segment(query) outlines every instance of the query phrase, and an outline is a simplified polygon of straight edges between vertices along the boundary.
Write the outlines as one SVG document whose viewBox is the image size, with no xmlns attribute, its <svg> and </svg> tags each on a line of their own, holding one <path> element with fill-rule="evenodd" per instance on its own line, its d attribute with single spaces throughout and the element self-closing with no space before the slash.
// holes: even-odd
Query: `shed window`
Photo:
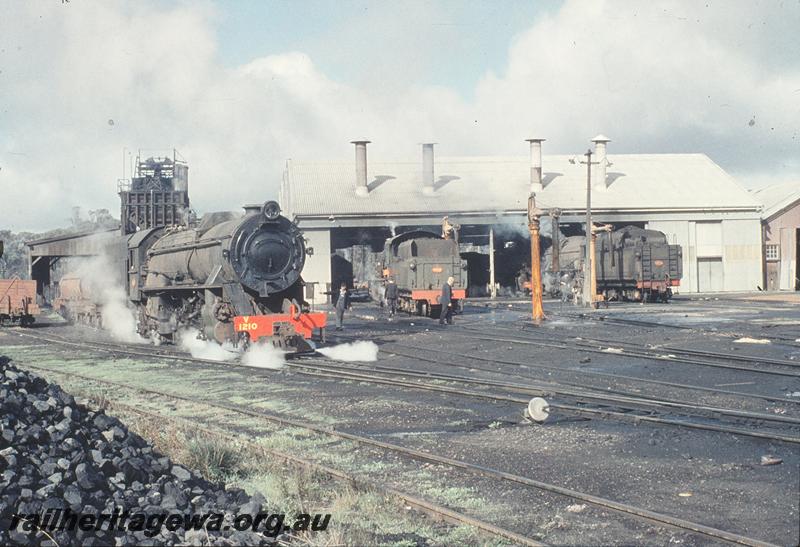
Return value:
<svg viewBox="0 0 800 547">
<path fill-rule="evenodd" d="M 780 260 L 780 250 L 778 244 L 769 244 L 765 246 L 765 250 L 766 260 Z"/>
</svg>

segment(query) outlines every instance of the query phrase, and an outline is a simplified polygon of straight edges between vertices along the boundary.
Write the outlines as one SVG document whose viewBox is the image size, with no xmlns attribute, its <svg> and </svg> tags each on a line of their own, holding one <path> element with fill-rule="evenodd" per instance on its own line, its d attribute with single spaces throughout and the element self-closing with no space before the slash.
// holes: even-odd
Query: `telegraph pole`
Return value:
<svg viewBox="0 0 800 547">
<path fill-rule="evenodd" d="M 552 208 L 548 211 L 551 218 L 551 231 L 552 249 L 551 272 L 558 274 L 560 271 L 560 228 L 559 219 L 561 215 L 561 210 L 557 208 Z"/>
<path fill-rule="evenodd" d="M 530 194 L 528 202 L 528 213 L 529 227 L 531 239 L 531 286 L 532 308 L 532 320 L 537 323 L 545 319 L 542 300 L 542 290 L 540 256 L 540 247 L 539 234 L 541 210 L 536 208 L 535 199 L 535 194 Z"/>
<path fill-rule="evenodd" d="M 593 230 L 591 208 L 591 166 L 600 162 L 591 162 L 592 154 L 591 148 L 585 155 L 587 160 L 579 162 L 587 164 L 587 191 L 586 220 L 585 235 L 586 233 L 583 285 L 583 301 L 585 307 L 594 307 L 595 299 L 595 294 L 593 293 L 594 265 L 594 257 L 592 240 L 593 238 Z"/>
<path fill-rule="evenodd" d="M 586 153 L 587 177 L 587 187 L 586 226 L 585 231 L 586 235 L 585 252 L 583 290 L 584 306 L 593 307 L 593 296 L 591 293 L 591 285 L 593 260 L 591 243 L 592 229 L 591 198 L 591 159 L 592 153 L 590 148 Z"/>
<path fill-rule="evenodd" d="M 489 232 L 489 243 L 490 275 L 490 295 L 493 300 L 497 297 L 497 293 L 495 269 L 495 251 L 494 240 L 495 240 L 493 227 L 490 227 Z"/>
</svg>

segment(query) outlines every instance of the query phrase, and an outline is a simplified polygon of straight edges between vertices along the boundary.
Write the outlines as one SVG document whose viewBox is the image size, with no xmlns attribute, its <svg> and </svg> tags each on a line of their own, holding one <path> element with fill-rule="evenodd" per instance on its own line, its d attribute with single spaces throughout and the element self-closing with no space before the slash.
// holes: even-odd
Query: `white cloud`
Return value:
<svg viewBox="0 0 800 547">
<path fill-rule="evenodd" d="M 792 4 L 664 2 L 660 3 L 568 2 L 558 11 L 531 23 L 530 29 L 510 41 L 507 67 L 483 76 L 469 102 L 455 89 L 414 84 L 423 64 L 408 65 L 418 51 L 392 52 L 392 40 L 370 42 L 365 68 L 386 59 L 372 80 L 366 68 L 362 76 L 346 84 L 321 72 L 303 52 L 278 52 L 229 69 L 218 59 L 214 7 L 195 3 L 166 8 L 153 3 L 4 3 L 0 31 L 0 223 L 15 230 L 62 226 L 72 205 L 117 210 L 116 179 L 120 176 L 122 147 L 177 149 L 189 160 L 192 203 L 200 211 L 227 208 L 275 197 L 286 158 L 350 158 L 350 139 L 365 136 L 373 140 L 372 157 L 416 157 L 418 141 L 436 139 L 443 154 L 525 154 L 524 137 L 547 137 L 546 152 L 579 153 L 589 146 L 588 139 L 600 131 L 613 138 L 610 152 L 705 152 L 733 174 L 760 183 L 800 176 L 800 62 L 797 58 L 796 28 L 800 28 L 800 6 Z M 353 48 L 353 64 L 359 64 L 358 49 Z M 396 85 L 409 73 L 408 85 Z"/>
</svg>

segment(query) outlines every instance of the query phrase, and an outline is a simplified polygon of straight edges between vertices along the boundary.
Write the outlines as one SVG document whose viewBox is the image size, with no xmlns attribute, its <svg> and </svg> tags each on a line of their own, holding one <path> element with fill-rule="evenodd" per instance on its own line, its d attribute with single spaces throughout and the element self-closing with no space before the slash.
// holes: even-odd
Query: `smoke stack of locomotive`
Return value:
<svg viewBox="0 0 800 547">
<path fill-rule="evenodd" d="M 367 181 L 367 159 L 366 146 L 372 141 L 364 140 L 351 141 L 355 146 L 356 178 L 356 184 L 355 189 L 356 195 L 364 197 L 369 193 Z"/>
</svg>

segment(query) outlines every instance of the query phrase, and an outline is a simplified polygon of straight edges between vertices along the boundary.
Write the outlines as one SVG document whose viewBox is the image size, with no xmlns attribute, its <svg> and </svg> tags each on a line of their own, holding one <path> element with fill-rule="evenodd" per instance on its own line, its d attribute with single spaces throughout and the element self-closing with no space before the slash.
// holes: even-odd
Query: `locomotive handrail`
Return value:
<svg viewBox="0 0 800 547">
<path fill-rule="evenodd" d="M 213 247 L 221 243 L 225 240 L 231 238 L 230 234 L 221 237 L 195 243 L 170 246 L 168 247 L 162 247 L 155 249 L 151 248 L 148 252 L 148 256 L 154 256 L 171 253 L 176 251 L 187 250 L 195 250 L 199 248 Z"/>
</svg>

